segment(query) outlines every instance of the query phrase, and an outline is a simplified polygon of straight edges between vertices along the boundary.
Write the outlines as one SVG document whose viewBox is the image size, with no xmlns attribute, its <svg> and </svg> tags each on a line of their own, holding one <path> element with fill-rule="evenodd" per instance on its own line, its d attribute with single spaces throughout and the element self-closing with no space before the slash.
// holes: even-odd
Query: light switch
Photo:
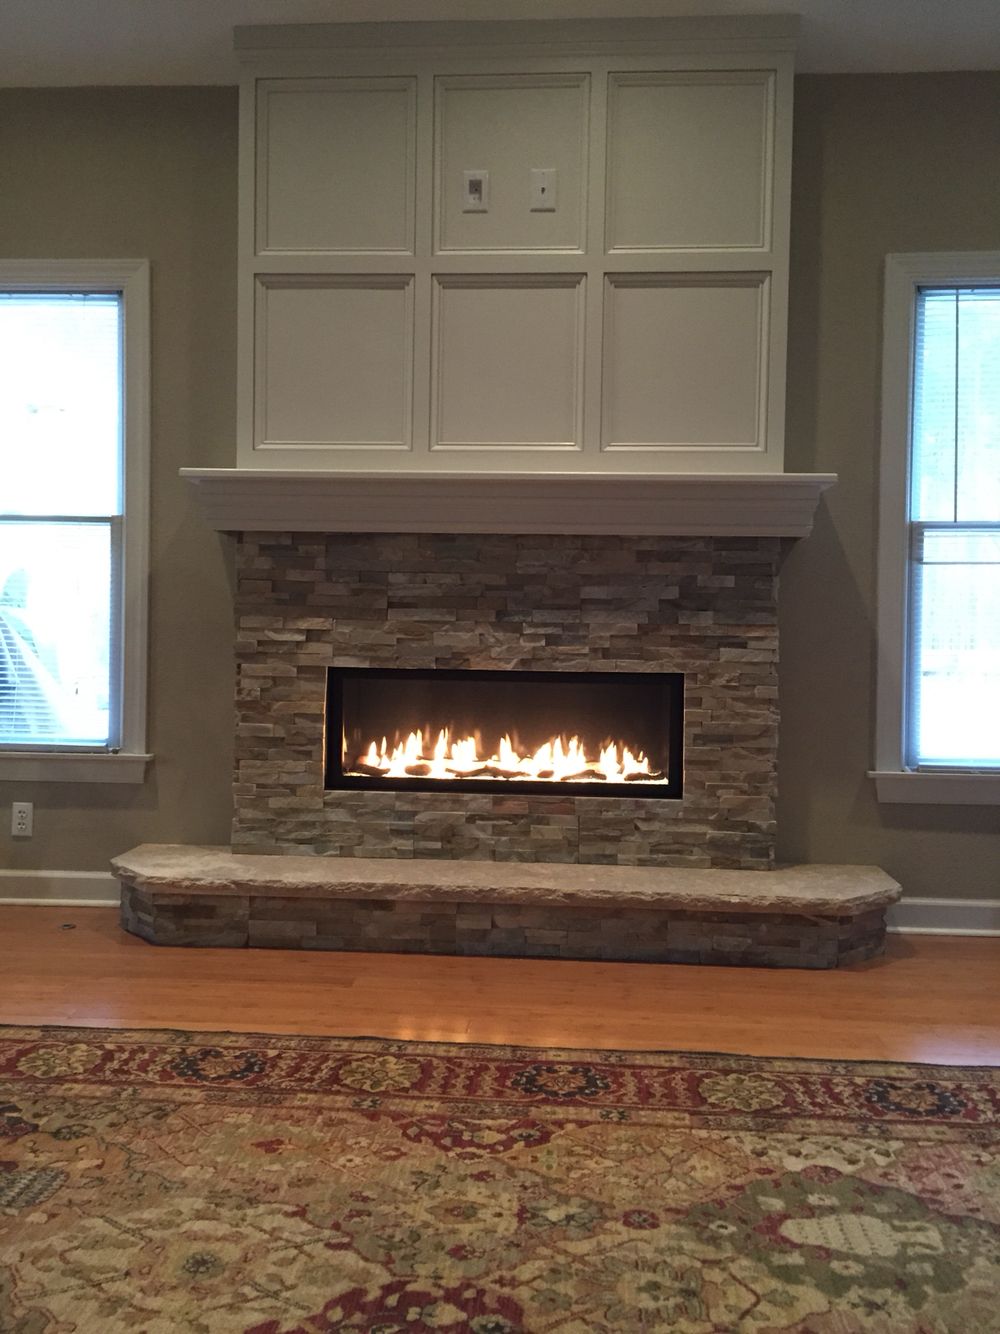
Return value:
<svg viewBox="0 0 1000 1334">
<path fill-rule="evenodd" d="M 462 212 L 487 212 L 489 208 L 489 172 L 481 170 L 465 170 L 463 174 L 463 183 Z"/>
<path fill-rule="evenodd" d="M 530 211 L 557 211 L 557 183 L 558 173 L 556 168 L 532 168 L 530 174 Z"/>
</svg>

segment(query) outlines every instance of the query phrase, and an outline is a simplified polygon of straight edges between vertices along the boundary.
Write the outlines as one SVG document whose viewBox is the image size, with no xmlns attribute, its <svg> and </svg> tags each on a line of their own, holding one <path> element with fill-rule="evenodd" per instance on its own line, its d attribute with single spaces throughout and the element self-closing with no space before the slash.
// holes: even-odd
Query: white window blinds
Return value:
<svg viewBox="0 0 1000 1334">
<path fill-rule="evenodd" d="M 909 605 L 906 677 L 906 763 L 915 768 L 992 768 L 1000 766 L 1000 287 L 926 287 L 918 289 L 915 328 L 909 498 Z"/>
<path fill-rule="evenodd" d="M 0 746 L 112 748 L 118 744 L 119 571 L 121 566 L 123 467 L 122 295 L 116 292 L 0 291 Z"/>
</svg>

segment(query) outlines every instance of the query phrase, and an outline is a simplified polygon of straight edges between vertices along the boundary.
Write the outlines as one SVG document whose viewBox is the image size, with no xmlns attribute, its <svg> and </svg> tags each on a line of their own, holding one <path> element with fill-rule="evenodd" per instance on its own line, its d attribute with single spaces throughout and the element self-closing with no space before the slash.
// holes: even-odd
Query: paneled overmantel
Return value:
<svg viewBox="0 0 1000 1334">
<path fill-rule="evenodd" d="M 792 82 L 796 18 L 772 16 L 604 20 L 293 25 L 237 28 L 234 41 L 241 64 L 238 468 L 184 470 L 211 525 L 229 531 L 805 536 L 830 474 L 783 474 Z"/>
<path fill-rule="evenodd" d="M 677 474 L 685 503 L 713 507 L 736 475 L 781 473 L 783 461 L 794 18 L 752 18 L 317 25 L 236 29 L 241 85 L 238 463 L 244 470 L 338 472 L 358 495 L 390 494 L 398 473 L 481 473 L 492 488 L 497 474 L 536 474 L 537 486 L 511 482 L 533 506 L 557 473 L 580 477 L 580 495 L 561 490 L 557 504 L 592 506 L 590 474 L 608 474 L 607 504 L 649 504 L 647 478 Z M 719 473 L 719 485 L 684 479 Z M 782 507 L 801 484 L 777 491 Z"/>
<path fill-rule="evenodd" d="M 181 474 L 193 488 L 205 518 L 215 530 L 231 532 L 307 531 L 324 532 L 575 534 L 804 537 L 809 534 L 820 495 L 837 480 L 835 474 L 749 474 L 661 475 L 453 473 L 355 473 L 323 471 L 183 468 Z"/>
</svg>

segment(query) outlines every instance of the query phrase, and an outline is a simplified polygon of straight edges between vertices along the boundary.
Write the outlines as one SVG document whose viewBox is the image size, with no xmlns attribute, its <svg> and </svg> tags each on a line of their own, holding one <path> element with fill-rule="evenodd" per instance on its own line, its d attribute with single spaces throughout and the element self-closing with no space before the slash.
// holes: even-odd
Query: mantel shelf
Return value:
<svg viewBox="0 0 1000 1334">
<path fill-rule="evenodd" d="M 179 473 L 193 486 L 209 526 L 226 532 L 257 531 L 569 534 L 712 536 L 808 536 L 821 493 L 837 481 L 834 473 L 625 474 L 375 473 L 287 470 L 182 468 Z"/>
</svg>

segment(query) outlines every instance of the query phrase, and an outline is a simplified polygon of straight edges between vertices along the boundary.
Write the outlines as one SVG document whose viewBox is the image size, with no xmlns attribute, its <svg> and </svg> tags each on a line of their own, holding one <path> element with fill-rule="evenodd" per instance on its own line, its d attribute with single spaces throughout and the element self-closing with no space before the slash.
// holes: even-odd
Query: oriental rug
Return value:
<svg viewBox="0 0 1000 1334">
<path fill-rule="evenodd" d="M 430 1044 L 380 1040 L 197 1033 L 0 1028 L 0 1328 L 7 1334 L 322 1334 L 340 1330 L 390 1334 L 578 1334 L 582 1331 L 803 1332 L 810 1334 L 979 1334 L 1000 1330 L 1000 1070 L 880 1064 Z"/>
</svg>

